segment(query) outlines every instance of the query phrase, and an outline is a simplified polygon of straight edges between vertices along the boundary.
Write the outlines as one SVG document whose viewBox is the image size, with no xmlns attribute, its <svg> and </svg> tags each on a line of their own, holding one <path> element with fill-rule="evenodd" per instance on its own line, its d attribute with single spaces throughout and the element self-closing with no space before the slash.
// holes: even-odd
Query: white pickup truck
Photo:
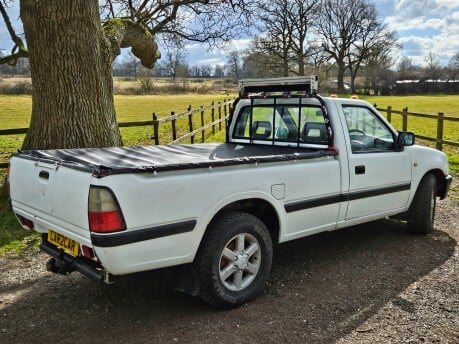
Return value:
<svg viewBox="0 0 459 344">
<path fill-rule="evenodd" d="M 233 307 L 249 301 L 261 291 L 270 271 L 273 245 L 321 232 L 334 230 L 395 215 L 406 220 L 408 229 L 416 233 L 427 233 L 433 230 L 436 200 L 446 196 L 451 180 L 446 156 L 439 151 L 415 145 L 413 133 L 397 132 L 367 101 L 317 96 L 317 77 L 298 77 L 240 81 L 240 96 L 235 102 L 228 124 L 227 143 L 136 147 L 20 151 L 12 157 L 9 178 L 12 208 L 23 227 L 42 233 L 41 249 L 52 257 L 47 265 L 50 271 L 66 274 L 76 271 L 101 282 L 110 282 L 114 276 L 185 264 L 193 271 L 193 290 L 206 301 L 217 307 Z"/>
</svg>

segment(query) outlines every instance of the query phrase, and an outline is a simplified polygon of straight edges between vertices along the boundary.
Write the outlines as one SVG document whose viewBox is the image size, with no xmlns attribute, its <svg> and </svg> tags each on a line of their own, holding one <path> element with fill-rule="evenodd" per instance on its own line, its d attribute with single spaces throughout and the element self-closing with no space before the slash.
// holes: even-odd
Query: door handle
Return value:
<svg viewBox="0 0 459 344">
<path fill-rule="evenodd" d="M 363 165 L 357 165 L 359 166 L 355 166 L 355 174 L 365 174 L 365 166 Z"/>
<path fill-rule="evenodd" d="M 44 172 L 43 170 L 39 172 L 39 177 L 43 179 L 47 179 L 48 181 L 49 177 L 49 172 L 45 171 Z"/>
</svg>

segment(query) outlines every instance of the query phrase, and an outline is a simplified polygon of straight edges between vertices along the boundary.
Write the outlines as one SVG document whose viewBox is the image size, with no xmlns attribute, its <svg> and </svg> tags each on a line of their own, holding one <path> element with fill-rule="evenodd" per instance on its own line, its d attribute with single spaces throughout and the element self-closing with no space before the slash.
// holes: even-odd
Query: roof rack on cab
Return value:
<svg viewBox="0 0 459 344">
<path fill-rule="evenodd" d="M 299 77 L 264 78 L 260 79 L 245 79 L 239 81 L 239 96 L 242 98 L 257 98 L 280 97 L 293 97 L 310 96 L 316 93 L 318 88 L 318 76 L 301 76 Z"/>
</svg>

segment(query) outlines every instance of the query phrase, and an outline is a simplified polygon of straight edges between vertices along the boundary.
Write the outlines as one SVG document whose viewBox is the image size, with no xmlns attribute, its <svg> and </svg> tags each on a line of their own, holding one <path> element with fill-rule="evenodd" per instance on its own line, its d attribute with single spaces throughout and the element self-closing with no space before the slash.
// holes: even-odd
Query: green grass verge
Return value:
<svg viewBox="0 0 459 344">
<path fill-rule="evenodd" d="M 446 153 L 447 157 L 448 155 L 449 165 L 451 173 L 455 174 L 459 174 L 459 155 L 453 153 L 447 152 Z"/>
<path fill-rule="evenodd" d="M 34 247 L 38 245 L 40 241 L 40 236 L 34 232 L 22 229 L 11 210 L 8 203 L 8 197 L 5 185 L 0 185 L 0 256 L 3 256 L 7 254 L 17 254 L 31 247 Z"/>
</svg>

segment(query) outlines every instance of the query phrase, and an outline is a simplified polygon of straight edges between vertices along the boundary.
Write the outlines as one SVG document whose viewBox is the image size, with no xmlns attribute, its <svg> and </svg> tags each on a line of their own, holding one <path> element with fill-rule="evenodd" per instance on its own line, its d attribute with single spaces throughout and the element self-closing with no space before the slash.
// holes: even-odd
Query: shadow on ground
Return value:
<svg viewBox="0 0 459 344">
<path fill-rule="evenodd" d="M 453 253 L 456 242 L 444 232 L 436 231 L 427 237 L 408 234 L 397 221 L 384 220 L 334 232 L 325 233 L 280 245 L 275 250 L 271 275 L 262 295 L 250 304 L 230 311 L 216 311 L 198 299 L 172 290 L 162 284 L 157 273 L 128 276 L 112 286 L 100 286 L 77 274 L 66 277 L 51 274 L 32 282 L 26 292 L 0 314 L 0 341 L 4 343 L 82 342 L 153 343 L 276 343 L 333 342 L 357 327 L 389 301 L 408 312 L 413 312 L 413 304 L 397 296 L 409 285 L 445 262 Z"/>
</svg>

